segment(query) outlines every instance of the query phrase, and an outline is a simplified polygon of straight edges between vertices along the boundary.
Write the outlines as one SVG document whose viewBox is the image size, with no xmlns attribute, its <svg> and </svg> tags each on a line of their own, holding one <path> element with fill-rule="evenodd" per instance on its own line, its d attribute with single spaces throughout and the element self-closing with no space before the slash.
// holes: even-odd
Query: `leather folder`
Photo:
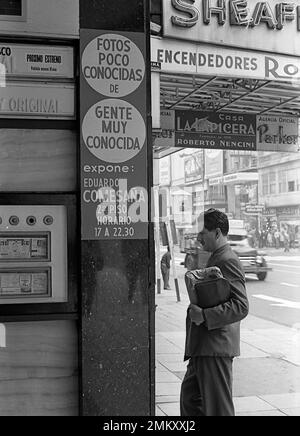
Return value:
<svg viewBox="0 0 300 436">
<path fill-rule="evenodd" d="M 194 286 L 194 293 L 196 300 L 196 304 L 203 309 L 217 306 L 226 302 L 230 299 L 231 292 L 230 283 L 224 278 L 216 278 L 214 279 L 198 281 Z"/>
</svg>

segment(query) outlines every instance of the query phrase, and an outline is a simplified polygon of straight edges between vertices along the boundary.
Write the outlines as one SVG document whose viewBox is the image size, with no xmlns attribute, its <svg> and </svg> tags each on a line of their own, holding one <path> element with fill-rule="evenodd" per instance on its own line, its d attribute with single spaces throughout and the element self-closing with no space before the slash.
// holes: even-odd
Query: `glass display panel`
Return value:
<svg viewBox="0 0 300 436">
<path fill-rule="evenodd" d="M 22 16 L 22 0 L 0 0 L 0 15 L 18 16 Z"/>
<path fill-rule="evenodd" d="M 43 261 L 47 262 L 51 260 L 51 254 L 50 233 L 46 232 L 44 233 L 17 233 L 8 232 L 4 233 L 0 233 L 0 262 L 14 262 L 18 261 L 27 262 L 32 262 Z"/>
<path fill-rule="evenodd" d="M 12 268 L 10 269 L 0 270 L 0 299 L 26 297 L 30 298 L 39 297 L 47 297 L 51 296 L 51 268 L 36 268 L 32 269 Z"/>
</svg>

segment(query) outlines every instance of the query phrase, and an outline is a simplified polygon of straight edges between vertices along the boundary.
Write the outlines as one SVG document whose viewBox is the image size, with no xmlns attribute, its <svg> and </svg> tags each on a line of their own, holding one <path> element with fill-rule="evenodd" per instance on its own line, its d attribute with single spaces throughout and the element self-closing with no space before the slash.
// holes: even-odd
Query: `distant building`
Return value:
<svg viewBox="0 0 300 436">
<path fill-rule="evenodd" d="M 260 201 L 264 203 L 265 207 L 263 214 L 263 219 L 264 223 L 272 223 L 277 226 L 288 225 L 294 227 L 300 226 L 300 159 L 299 153 L 283 153 L 261 152 L 258 155 L 259 181 L 259 195 Z"/>
</svg>

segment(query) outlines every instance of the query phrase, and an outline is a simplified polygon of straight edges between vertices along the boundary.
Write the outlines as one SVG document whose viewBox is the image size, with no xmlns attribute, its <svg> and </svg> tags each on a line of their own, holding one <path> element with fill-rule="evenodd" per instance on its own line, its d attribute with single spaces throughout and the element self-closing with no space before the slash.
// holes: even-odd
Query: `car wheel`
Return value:
<svg viewBox="0 0 300 436">
<path fill-rule="evenodd" d="M 197 265 L 196 264 L 196 257 L 190 254 L 189 253 L 186 257 L 185 261 L 185 265 L 187 269 L 188 270 L 192 270 L 196 269 Z"/>
<path fill-rule="evenodd" d="M 265 281 L 265 280 L 267 276 L 267 272 L 261 272 L 257 274 L 257 277 L 259 281 Z M 267 264 L 265 260 L 263 260 L 262 266 L 265 267 L 267 267 Z"/>
</svg>

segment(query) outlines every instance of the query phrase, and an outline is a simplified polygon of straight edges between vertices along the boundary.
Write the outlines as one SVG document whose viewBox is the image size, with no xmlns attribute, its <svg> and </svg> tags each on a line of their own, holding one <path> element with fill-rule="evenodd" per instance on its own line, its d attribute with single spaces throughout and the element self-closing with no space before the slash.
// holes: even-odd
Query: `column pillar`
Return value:
<svg viewBox="0 0 300 436">
<path fill-rule="evenodd" d="M 147 0 L 122 1 L 118 0 L 80 0 L 80 62 L 81 162 L 81 271 L 82 275 L 81 366 L 81 414 L 87 416 L 148 416 L 154 414 L 154 290 L 155 286 L 153 228 L 150 218 L 150 209 L 152 177 L 151 104 L 149 5 Z M 124 198 L 125 190 L 129 196 Z"/>
</svg>

